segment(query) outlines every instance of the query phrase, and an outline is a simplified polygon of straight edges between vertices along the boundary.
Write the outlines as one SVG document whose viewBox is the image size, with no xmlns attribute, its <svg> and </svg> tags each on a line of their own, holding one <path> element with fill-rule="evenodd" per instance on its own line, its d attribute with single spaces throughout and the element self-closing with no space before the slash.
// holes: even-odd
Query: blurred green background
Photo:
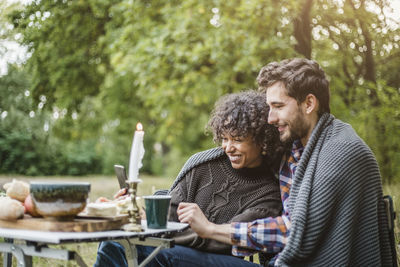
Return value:
<svg viewBox="0 0 400 267">
<path fill-rule="evenodd" d="M 379 162 L 384 183 L 389 184 L 400 180 L 400 74 L 400 46 L 399 11 L 391 8 L 399 1 L 373 0 L 292 0 L 172 1 L 94 0 L 36 0 L 25 3 L 1 1 L 0 6 L 0 55 L 2 63 L 10 62 L 0 78 L 0 173 L 26 175 L 62 175 L 113 174 L 113 164 L 128 165 L 131 143 L 136 123 L 140 121 L 144 127 L 146 152 L 141 173 L 173 178 L 190 154 L 214 146 L 212 138 L 204 133 L 204 127 L 215 102 L 221 95 L 256 87 L 255 79 L 260 68 L 269 62 L 291 57 L 305 57 L 317 60 L 324 68 L 330 81 L 332 114 L 351 124 L 374 152 Z M 7 60 L 8 43 L 17 43 L 25 50 L 25 58 L 13 61 Z"/>
</svg>

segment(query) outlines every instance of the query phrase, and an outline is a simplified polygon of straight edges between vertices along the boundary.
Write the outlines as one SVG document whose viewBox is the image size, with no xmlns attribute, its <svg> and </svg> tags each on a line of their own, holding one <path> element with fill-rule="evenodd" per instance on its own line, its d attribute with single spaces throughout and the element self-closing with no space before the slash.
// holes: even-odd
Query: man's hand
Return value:
<svg viewBox="0 0 400 267">
<path fill-rule="evenodd" d="M 178 218 L 182 223 L 188 223 L 194 232 L 195 231 L 201 238 L 210 238 L 212 235 L 212 231 L 214 224 L 208 221 L 208 220 L 197 204 L 193 203 L 187 203 L 181 202 L 179 205 L 177 210 Z"/>
</svg>

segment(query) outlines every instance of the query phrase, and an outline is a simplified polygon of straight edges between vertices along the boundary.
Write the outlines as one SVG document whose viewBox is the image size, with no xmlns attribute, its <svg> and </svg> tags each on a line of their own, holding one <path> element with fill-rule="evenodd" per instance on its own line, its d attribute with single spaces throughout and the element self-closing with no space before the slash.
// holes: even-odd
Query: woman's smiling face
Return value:
<svg viewBox="0 0 400 267">
<path fill-rule="evenodd" d="M 252 168 L 257 167 L 261 165 L 262 161 L 261 147 L 254 142 L 252 136 L 242 137 L 233 137 L 228 134 L 224 134 L 221 139 L 223 140 L 221 145 L 229 159 L 233 168 L 235 169 L 248 168 Z"/>
</svg>

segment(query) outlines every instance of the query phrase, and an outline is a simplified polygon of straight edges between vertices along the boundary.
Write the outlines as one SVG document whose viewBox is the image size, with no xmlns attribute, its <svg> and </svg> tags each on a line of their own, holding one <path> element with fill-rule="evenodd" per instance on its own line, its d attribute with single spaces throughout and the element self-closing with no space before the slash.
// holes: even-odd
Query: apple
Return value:
<svg viewBox="0 0 400 267">
<path fill-rule="evenodd" d="M 25 213 L 27 213 L 34 217 L 41 217 L 41 215 L 37 213 L 37 212 L 34 205 L 30 194 L 25 198 L 24 205 L 25 209 Z"/>
</svg>

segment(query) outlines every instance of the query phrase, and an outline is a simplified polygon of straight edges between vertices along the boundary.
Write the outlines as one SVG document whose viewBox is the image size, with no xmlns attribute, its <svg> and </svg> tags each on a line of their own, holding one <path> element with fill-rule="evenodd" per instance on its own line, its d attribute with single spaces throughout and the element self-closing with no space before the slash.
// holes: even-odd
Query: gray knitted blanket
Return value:
<svg viewBox="0 0 400 267">
<path fill-rule="evenodd" d="M 382 212 L 382 189 L 379 169 L 375 157 L 368 147 L 357 135 L 350 125 L 342 122 L 329 114 L 324 114 L 315 127 L 303 153 L 292 182 L 289 204 L 291 220 L 290 236 L 287 245 L 281 253 L 276 264 L 280 266 L 391 266 L 389 243 L 387 236 L 379 217 Z"/>
<path fill-rule="evenodd" d="M 224 155 L 224 150 L 220 147 L 216 147 L 218 148 L 214 148 L 204 151 L 202 151 L 191 156 L 186 162 L 177 176 L 173 184 L 169 190 L 170 193 L 176 186 L 180 181 L 187 173 L 189 171 L 196 166 L 197 166 L 205 162 L 213 160 L 218 158 Z"/>
</svg>

